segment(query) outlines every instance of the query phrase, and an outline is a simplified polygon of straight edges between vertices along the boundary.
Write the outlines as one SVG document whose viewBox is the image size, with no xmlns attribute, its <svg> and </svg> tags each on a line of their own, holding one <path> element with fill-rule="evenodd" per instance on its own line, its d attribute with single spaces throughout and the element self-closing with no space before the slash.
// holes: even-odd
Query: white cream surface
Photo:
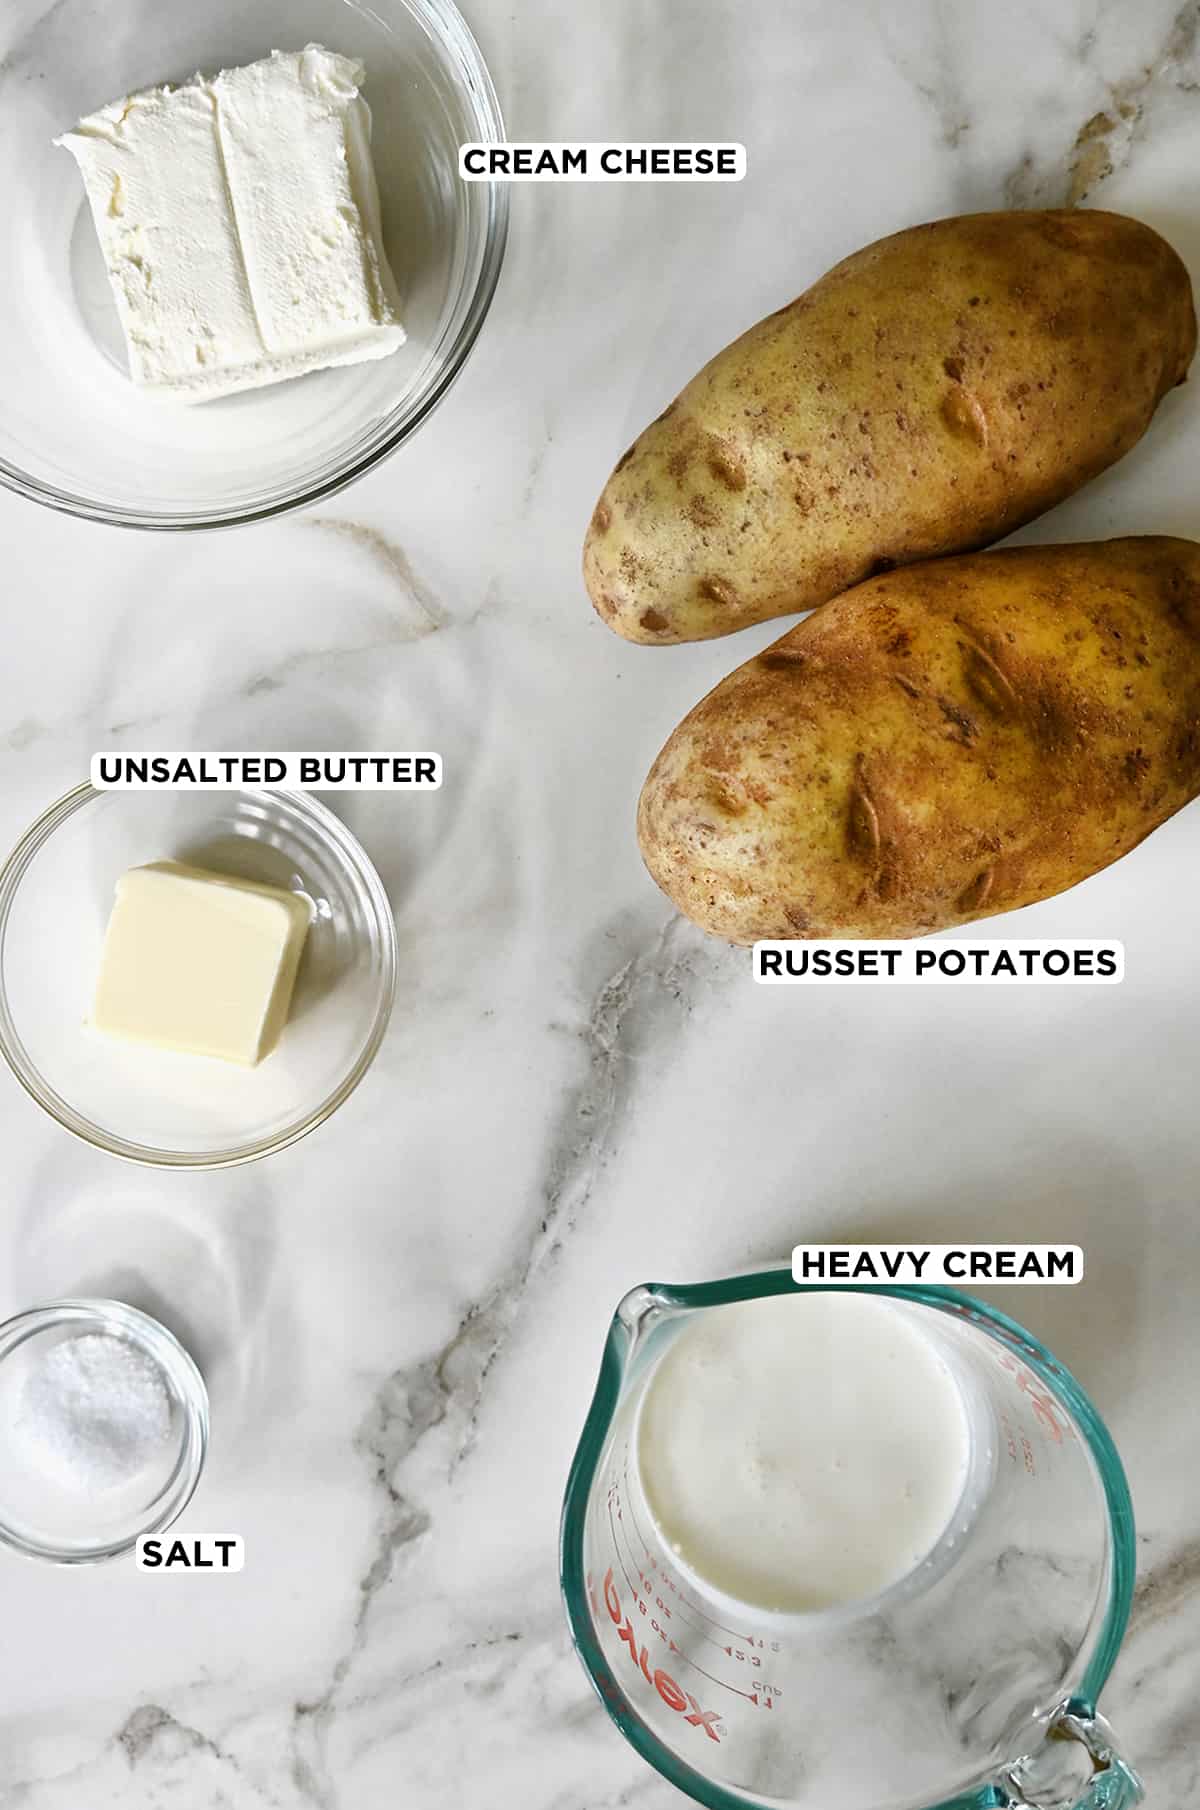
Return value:
<svg viewBox="0 0 1200 1810">
<path fill-rule="evenodd" d="M 952 1519 L 966 1480 L 971 1440 L 962 1395 L 945 1362 L 910 1310 L 887 1299 L 854 1293 L 820 1292 L 753 1300 L 709 1310 L 682 1332 L 653 1375 L 641 1409 L 637 1447 L 638 1472 L 650 1511 L 681 1562 L 723 1595 L 771 1611 L 810 1612 L 871 1598 L 909 1573 L 926 1557 Z"/>
<path fill-rule="evenodd" d="M 326 367 L 385 357 L 404 343 L 397 290 L 383 244 L 378 193 L 370 150 L 370 112 L 359 91 L 364 65 L 312 45 L 181 85 L 147 90 L 105 106 L 56 141 L 73 154 L 82 173 L 137 385 L 183 402 L 205 401 Z"/>
</svg>

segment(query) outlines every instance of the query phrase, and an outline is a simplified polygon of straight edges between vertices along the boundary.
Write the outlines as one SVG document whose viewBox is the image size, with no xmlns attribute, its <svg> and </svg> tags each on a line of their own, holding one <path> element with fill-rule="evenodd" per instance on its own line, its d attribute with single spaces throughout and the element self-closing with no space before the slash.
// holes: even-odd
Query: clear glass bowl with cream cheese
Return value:
<svg viewBox="0 0 1200 1810">
<path fill-rule="evenodd" d="M 160 1534 L 174 1522 L 190 1501 L 203 1470 L 208 1438 L 208 1397 L 203 1378 L 189 1354 L 165 1326 L 138 1309 L 116 1300 L 66 1299 L 29 1309 L 0 1324 L 0 1434 L 6 1459 L 0 1473 L 0 1542 L 27 1556 L 67 1565 L 92 1563 L 129 1553 L 139 1538 Z"/>
<path fill-rule="evenodd" d="M 458 144 L 504 137 L 498 104 L 482 55 L 450 0 L 381 0 L 371 8 L 344 0 L 287 0 L 249 7 L 227 0 L 168 7 L 135 0 L 97 10 L 88 0 L 15 0 L 0 24 L 0 163 L 6 195 L 0 250 L 9 278 L 0 297 L 0 482 L 28 497 L 80 516 L 133 527 L 174 530 L 238 524 L 313 502 L 358 477 L 408 438 L 430 414 L 462 367 L 486 315 L 501 267 L 507 226 L 505 187 L 458 180 Z M 399 289 L 406 343 L 388 357 L 307 375 L 191 407 L 135 389 L 93 219 L 72 156 L 52 141 L 87 115 L 136 91 L 254 62 L 276 49 L 296 51 L 312 41 L 363 62 L 385 242 Z"/>
<path fill-rule="evenodd" d="M 364 1077 L 384 1037 L 395 989 L 396 939 L 393 914 L 382 882 L 360 844 L 338 817 L 307 793 L 246 790 L 217 792 L 97 791 L 85 783 L 50 807 L 29 829 L 0 870 L 0 1051 L 32 1099 L 67 1129 L 93 1145 L 128 1160 L 178 1169 L 220 1168 L 259 1158 L 291 1144 L 330 1116 Z M 87 1024 L 117 880 L 129 870 L 164 858 L 298 893 L 310 901 L 311 919 L 287 1022 L 277 1046 L 256 1068 L 103 1036 Z"/>
</svg>

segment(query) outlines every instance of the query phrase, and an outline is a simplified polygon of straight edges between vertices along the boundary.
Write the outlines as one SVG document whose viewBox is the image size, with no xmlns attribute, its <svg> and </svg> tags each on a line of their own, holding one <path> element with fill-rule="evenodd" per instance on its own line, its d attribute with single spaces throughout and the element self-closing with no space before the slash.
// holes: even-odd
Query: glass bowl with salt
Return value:
<svg viewBox="0 0 1200 1810">
<path fill-rule="evenodd" d="M 136 1308 L 113 1300 L 62 1300 L 24 1311 L 0 1326 L 0 1541 L 23 1554 L 63 1564 L 92 1563 L 131 1551 L 139 1538 L 160 1533 L 183 1511 L 199 1480 L 207 1447 L 208 1411 L 205 1384 L 192 1358 L 166 1328 Z"/>
</svg>

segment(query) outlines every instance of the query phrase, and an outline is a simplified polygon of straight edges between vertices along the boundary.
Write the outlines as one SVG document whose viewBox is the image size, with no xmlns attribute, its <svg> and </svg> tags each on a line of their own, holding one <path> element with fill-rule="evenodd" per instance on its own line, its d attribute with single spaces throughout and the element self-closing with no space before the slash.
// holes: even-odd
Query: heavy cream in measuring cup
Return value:
<svg viewBox="0 0 1200 1810">
<path fill-rule="evenodd" d="M 703 1311 L 679 1335 L 648 1382 L 637 1433 L 637 1468 L 647 1506 L 681 1564 L 725 1596 L 771 1611 L 810 1612 L 872 1597 L 910 1572 L 927 1556 L 954 1516 L 967 1480 L 971 1438 L 963 1399 L 952 1373 L 920 1324 L 921 1309 L 853 1292 L 817 1292 L 755 1299 Z"/>
</svg>

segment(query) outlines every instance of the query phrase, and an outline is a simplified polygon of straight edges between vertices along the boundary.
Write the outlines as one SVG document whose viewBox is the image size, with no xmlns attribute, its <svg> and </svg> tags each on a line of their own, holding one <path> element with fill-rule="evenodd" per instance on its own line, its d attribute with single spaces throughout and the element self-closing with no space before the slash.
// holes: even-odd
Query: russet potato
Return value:
<svg viewBox="0 0 1200 1810">
<path fill-rule="evenodd" d="M 593 514 L 584 551 L 584 578 L 596 609 L 616 632 L 636 642 L 661 644 L 713 637 L 781 614 L 809 610 L 877 571 L 988 544 L 1047 510 L 1125 454 L 1144 433 L 1163 394 L 1184 379 L 1196 346 L 1196 323 L 1188 274 L 1174 250 L 1147 225 L 1109 212 L 1079 210 L 988 213 L 949 219 L 898 233 L 847 258 L 788 306 L 753 327 L 708 364 L 619 461 Z"/>
<path fill-rule="evenodd" d="M 1007 550 L 943 560 L 878 576 L 837 598 L 724 680 L 684 720 L 662 750 L 644 785 L 638 815 L 639 840 L 650 872 L 677 907 L 705 929 L 734 943 L 789 937 L 903 938 L 985 918 L 1056 894 L 1112 863 L 1200 792 L 1200 544 L 1149 536 L 1087 545 Z"/>
</svg>

